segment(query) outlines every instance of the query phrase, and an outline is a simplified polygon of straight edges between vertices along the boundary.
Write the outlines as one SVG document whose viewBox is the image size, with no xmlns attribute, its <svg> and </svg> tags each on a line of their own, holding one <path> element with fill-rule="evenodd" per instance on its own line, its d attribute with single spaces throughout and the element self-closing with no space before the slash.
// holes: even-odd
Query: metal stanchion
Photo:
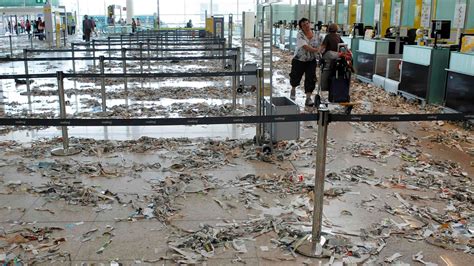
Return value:
<svg viewBox="0 0 474 266">
<path fill-rule="evenodd" d="M 157 51 L 156 52 L 156 56 L 159 57 L 159 49 L 158 51 L 159 47 L 159 45 L 161 38 L 162 40 L 162 35 L 157 35 L 156 38 L 156 47 Z"/>
<path fill-rule="evenodd" d="M 122 48 L 122 52 L 123 68 L 123 74 L 125 75 L 127 73 L 126 60 L 126 48 Z M 127 77 L 125 77 L 124 82 L 124 89 L 127 93 L 128 87 L 127 89 L 128 84 L 127 86 L 128 81 Z"/>
<path fill-rule="evenodd" d="M 262 109 L 263 89 L 264 88 L 263 83 L 264 82 L 263 77 L 263 69 L 258 69 L 257 72 L 257 91 L 256 114 L 257 116 L 261 116 L 263 114 Z M 263 130 L 263 125 L 264 124 L 260 123 L 256 125 L 256 136 L 255 141 L 256 145 L 261 145 L 261 141 Z"/>
<path fill-rule="evenodd" d="M 64 47 L 68 46 L 67 45 L 66 32 L 67 31 L 63 30 L 64 36 Z"/>
<path fill-rule="evenodd" d="M 235 74 L 237 71 L 237 55 L 234 55 L 233 61 L 234 59 L 234 64 L 233 68 L 234 74 L 232 77 L 232 107 L 235 112 L 236 107 L 236 103 L 237 85 L 237 77 Z"/>
<path fill-rule="evenodd" d="M 222 42 L 222 56 L 225 57 L 226 53 L 225 46 L 225 42 Z M 226 60 L 227 59 L 223 58 L 223 66 L 224 70 L 226 66 Z"/>
<path fill-rule="evenodd" d="M 111 58 L 110 60 L 111 54 L 111 39 L 109 35 L 108 40 L 108 48 L 109 52 L 108 50 L 109 60 L 109 65 L 111 62 Z"/>
<path fill-rule="evenodd" d="M 324 193 L 325 171 L 326 160 L 327 134 L 329 119 L 329 111 L 327 107 L 319 107 L 318 114 L 319 114 L 318 129 L 316 163 L 315 184 L 313 192 L 314 198 L 313 202 L 314 202 L 313 216 L 312 233 L 310 237 L 309 234 L 300 245 L 296 247 L 296 251 L 302 255 L 309 257 L 314 257 L 319 258 L 324 256 L 323 251 L 323 246 L 327 240 L 321 235 L 322 227 L 323 207 Z"/>
<path fill-rule="evenodd" d="M 28 34 L 30 40 L 30 44 L 32 50 L 33 48 L 33 34 Z"/>
<path fill-rule="evenodd" d="M 57 156 L 63 156 L 74 155 L 80 153 L 80 149 L 78 149 L 73 147 L 69 147 L 68 130 L 67 126 L 62 126 L 62 130 L 63 148 L 57 148 L 52 150 L 50 154 Z M 66 119 L 66 108 L 64 92 L 64 73 L 60 71 L 57 73 L 58 89 L 60 109 L 60 118 L 62 119 Z"/>
<path fill-rule="evenodd" d="M 12 41 L 12 37 L 13 36 L 9 35 L 9 39 L 10 49 L 10 54 L 12 58 L 13 56 L 13 48 Z"/>
<path fill-rule="evenodd" d="M 27 57 L 28 51 L 29 50 L 25 49 L 23 50 L 24 60 L 24 64 L 26 79 L 27 95 L 30 95 L 30 80 L 28 74 L 29 76 L 28 59 Z"/>
<path fill-rule="evenodd" d="M 151 55 L 150 48 L 151 50 L 150 43 L 150 39 L 147 39 L 147 46 L 148 52 L 147 50 L 148 62 L 148 70 L 150 73 L 151 69 L 151 58 L 150 60 Z"/>
<path fill-rule="evenodd" d="M 123 35 L 120 35 L 120 48 L 123 49 Z"/>
<path fill-rule="evenodd" d="M 140 55 L 139 59 L 140 57 L 140 74 L 143 74 L 143 44 L 141 41 L 137 44 L 139 44 Z"/>
<path fill-rule="evenodd" d="M 104 78 L 105 70 L 105 61 L 104 63 L 105 58 L 104 56 L 100 56 L 99 61 L 100 59 L 100 73 L 102 77 L 101 78 L 101 87 L 102 105 L 102 112 L 106 112 L 106 100 L 105 81 L 105 76 Z"/>
<path fill-rule="evenodd" d="M 95 39 L 93 39 L 92 42 L 92 48 L 93 64 L 93 72 L 97 71 L 96 70 L 96 65 L 95 50 Z"/>
<path fill-rule="evenodd" d="M 73 42 L 71 45 L 71 50 L 72 62 L 73 74 L 76 74 L 75 58 L 75 45 Z"/>
</svg>

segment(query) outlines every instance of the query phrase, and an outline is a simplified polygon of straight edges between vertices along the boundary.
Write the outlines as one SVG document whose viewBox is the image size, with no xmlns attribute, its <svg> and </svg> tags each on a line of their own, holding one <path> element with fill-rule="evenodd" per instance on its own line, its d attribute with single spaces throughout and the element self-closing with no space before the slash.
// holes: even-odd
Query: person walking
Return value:
<svg viewBox="0 0 474 266">
<path fill-rule="evenodd" d="M 290 82 L 292 88 L 290 92 L 290 98 L 294 100 L 296 95 L 296 88 L 300 83 L 304 73 L 305 76 L 304 89 L 306 95 L 305 106 L 315 106 L 311 96 L 315 88 L 317 79 L 316 74 L 317 60 L 319 55 L 320 49 L 319 49 L 321 41 L 318 33 L 313 32 L 310 26 L 310 21 L 306 18 L 301 18 L 298 23 L 300 29 L 297 34 L 296 47 L 293 59 L 291 63 Z"/>
<path fill-rule="evenodd" d="M 83 27 L 83 40 L 87 42 L 88 44 L 90 41 L 90 39 L 92 31 L 92 25 L 90 20 L 88 17 L 88 15 L 85 15 L 84 18 L 82 25 Z"/>
<path fill-rule="evenodd" d="M 137 28 L 137 24 L 134 18 L 132 18 L 132 33 L 135 33 Z"/>
<path fill-rule="evenodd" d="M 72 19 L 71 22 L 71 35 L 75 35 L 76 27 L 76 23 L 74 19 Z"/>
<path fill-rule="evenodd" d="M 29 20 L 30 19 L 27 19 L 25 25 L 25 29 L 28 35 L 28 38 L 31 38 L 30 31 L 31 33 L 31 24 Z"/>
</svg>

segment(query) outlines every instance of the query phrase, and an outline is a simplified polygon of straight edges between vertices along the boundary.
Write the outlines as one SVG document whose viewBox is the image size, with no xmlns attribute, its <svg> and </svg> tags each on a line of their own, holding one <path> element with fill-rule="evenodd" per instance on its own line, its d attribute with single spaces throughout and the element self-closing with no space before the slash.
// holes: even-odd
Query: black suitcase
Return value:
<svg viewBox="0 0 474 266">
<path fill-rule="evenodd" d="M 329 102 L 337 103 L 346 102 L 350 102 L 349 87 L 350 89 L 350 72 L 345 72 L 347 73 L 339 73 L 339 75 L 334 75 L 331 79 L 329 90 L 329 96 L 328 98 Z"/>
</svg>

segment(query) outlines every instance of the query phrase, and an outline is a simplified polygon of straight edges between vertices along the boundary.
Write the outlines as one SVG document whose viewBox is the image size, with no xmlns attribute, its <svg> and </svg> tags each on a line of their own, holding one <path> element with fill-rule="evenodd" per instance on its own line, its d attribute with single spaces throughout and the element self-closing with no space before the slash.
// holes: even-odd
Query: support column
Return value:
<svg viewBox="0 0 474 266">
<path fill-rule="evenodd" d="M 391 12 L 391 0 L 383 0 L 382 5 L 381 23 L 380 28 L 380 35 L 383 36 L 385 35 L 386 31 L 390 26 Z"/>
<path fill-rule="evenodd" d="M 43 10 L 45 27 L 44 32 L 46 38 L 46 42 L 49 44 L 49 48 L 51 48 L 52 47 L 54 42 L 53 26 L 53 22 L 51 6 L 50 2 L 49 1 L 44 5 Z"/>
<path fill-rule="evenodd" d="M 414 21 L 414 27 L 417 29 L 419 29 L 421 25 L 421 12 L 422 8 L 423 0 L 416 0 L 415 12 Z"/>
<path fill-rule="evenodd" d="M 349 12 L 348 21 L 349 25 L 352 25 L 358 21 L 356 21 L 357 15 L 357 6 L 358 8 L 357 0 L 350 0 L 349 5 Z"/>
<path fill-rule="evenodd" d="M 127 24 L 131 24 L 132 22 L 132 18 L 134 15 L 134 7 L 133 9 L 134 0 L 127 0 L 126 3 L 126 10 L 127 20 Z"/>
</svg>

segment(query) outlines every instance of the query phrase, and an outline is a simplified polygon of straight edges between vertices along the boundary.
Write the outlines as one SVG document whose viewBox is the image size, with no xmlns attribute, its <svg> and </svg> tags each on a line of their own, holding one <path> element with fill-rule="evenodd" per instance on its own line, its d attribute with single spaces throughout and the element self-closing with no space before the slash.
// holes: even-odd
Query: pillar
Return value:
<svg viewBox="0 0 474 266">
<path fill-rule="evenodd" d="M 54 25 L 53 26 L 52 8 L 50 2 L 51 1 L 47 1 L 43 8 L 44 18 L 45 27 L 44 32 L 46 39 L 47 44 L 48 42 L 50 49 L 53 45 L 54 39 L 53 29 Z"/>
<path fill-rule="evenodd" d="M 383 36 L 385 35 L 386 31 L 390 26 L 391 14 L 391 0 L 383 0 L 382 5 L 382 10 L 380 28 L 380 35 Z"/>
<path fill-rule="evenodd" d="M 127 20 L 127 24 L 131 24 L 132 22 L 132 18 L 134 15 L 134 10 L 133 6 L 134 2 L 133 0 L 127 0 L 126 3 L 126 10 Z"/>
</svg>

